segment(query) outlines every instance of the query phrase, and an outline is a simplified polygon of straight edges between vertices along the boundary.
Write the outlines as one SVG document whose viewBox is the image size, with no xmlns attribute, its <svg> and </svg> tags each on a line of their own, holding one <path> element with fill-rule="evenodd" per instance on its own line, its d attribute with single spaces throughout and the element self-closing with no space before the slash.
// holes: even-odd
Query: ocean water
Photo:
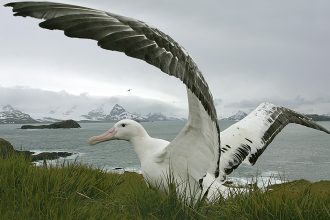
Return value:
<svg viewBox="0 0 330 220">
<path fill-rule="evenodd" d="M 326 180 L 330 180 L 330 135 L 311 129 L 302 126 L 290 124 L 283 129 L 260 157 L 255 166 L 250 166 L 243 164 L 230 175 L 232 180 L 241 181 L 249 181 L 257 175 L 267 179 L 271 176 L 273 180 L 285 179 L 289 180 L 302 179 L 306 179 L 311 181 Z M 116 140 L 99 144 L 94 146 L 89 146 L 87 142 L 90 137 L 100 134 L 112 127 L 113 123 L 81 123 L 82 129 L 51 129 L 23 130 L 19 129 L 21 125 L 10 125 L 0 124 L 0 137 L 9 141 L 18 149 L 34 151 L 64 151 L 76 153 L 74 155 L 66 159 L 70 161 L 77 160 L 83 163 L 92 165 L 99 168 L 111 170 L 117 167 L 121 167 L 127 170 L 139 171 L 140 167 L 137 157 L 132 147 L 128 142 Z M 145 128 L 151 136 L 161 138 L 170 141 L 173 139 L 184 125 L 184 122 L 174 121 L 176 122 L 154 122 L 142 123 Z M 226 121 L 220 121 L 221 130 L 223 130 L 234 122 Z M 330 122 L 318 122 L 323 126 L 330 130 Z"/>
</svg>

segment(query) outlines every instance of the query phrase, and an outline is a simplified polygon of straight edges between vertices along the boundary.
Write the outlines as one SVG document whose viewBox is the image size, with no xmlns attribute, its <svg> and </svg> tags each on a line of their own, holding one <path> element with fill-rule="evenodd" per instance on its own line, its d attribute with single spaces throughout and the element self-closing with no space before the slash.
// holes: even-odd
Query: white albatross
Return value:
<svg viewBox="0 0 330 220">
<path fill-rule="evenodd" d="M 275 136 L 289 123 L 296 123 L 328 133 L 330 132 L 303 115 L 283 107 L 278 107 L 268 103 L 262 104 L 244 119 L 220 133 L 215 107 L 208 85 L 197 66 L 185 50 L 169 36 L 139 20 L 99 10 L 79 6 L 48 2 L 15 2 L 4 5 L 13 8 L 14 16 L 28 16 L 45 20 L 39 24 L 41 28 L 63 30 L 66 36 L 76 38 L 83 38 L 96 40 L 99 46 L 104 49 L 122 52 L 131 57 L 141 59 L 158 68 L 165 73 L 180 79 L 187 87 L 189 111 L 188 122 L 172 142 L 150 137 L 141 124 L 131 120 L 124 120 L 120 121 L 104 134 L 90 139 L 91 144 L 117 139 L 127 140 L 132 143 L 140 161 L 143 176 L 149 184 L 167 183 L 166 175 L 171 172 L 177 182 L 182 181 L 186 183 L 178 187 L 179 191 L 189 195 L 196 189 L 199 195 L 203 195 L 210 186 L 221 187 L 225 177 L 235 169 L 243 162 L 253 165 Z"/>
</svg>

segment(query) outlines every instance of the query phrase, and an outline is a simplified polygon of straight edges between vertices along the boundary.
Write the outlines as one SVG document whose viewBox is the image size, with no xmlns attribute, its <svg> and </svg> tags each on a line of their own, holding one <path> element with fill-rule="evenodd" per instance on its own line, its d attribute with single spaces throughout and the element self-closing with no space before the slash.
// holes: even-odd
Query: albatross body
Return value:
<svg viewBox="0 0 330 220">
<path fill-rule="evenodd" d="M 62 30 L 67 37 L 82 38 L 96 40 L 98 45 L 103 49 L 122 52 L 128 56 L 142 60 L 158 68 L 163 72 L 179 79 L 186 85 L 189 109 L 188 122 L 172 142 L 150 137 L 143 127 L 138 123 L 131 120 L 124 120 L 119 122 L 112 128 L 104 134 L 90 139 L 91 144 L 117 139 L 127 140 L 131 142 L 139 158 L 143 175 L 148 183 L 157 186 L 162 183 L 166 183 L 166 177 L 171 171 L 176 181 L 186 183 L 180 185 L 179 191 L 189 196 L 193 190 L 197 190 L 199 195 L 203 195 L 212 184 L 220 187 L 227 176 L 243 162 L 253 165 L 278 133 L 289 123 L 296 123 L 328 133 L 330 132 L 303 115 L 283 107 L 278 107 L 268 103 L 263 103 L 254 111 L 241 121 L 220 133 L 217 115 L 210 90 L 200 70 L 184 48 L 163 32 L 139 20 L 99 10 L 73 5 L 48 2 L 15 2 L 4 5 L 12 8 L 15 16 L 32 17 L 44 20 L 39 25 L 43 28 L 51 30 Z"/>
<path fill-rule="evenodd" d="M 167 148 L 170 144 L 170 142 L 165 140 L 151 137 L 145 130 L 142 125 L 135 121 L 129 119 L 125 119 L 118 122 L 108 131 L 101 135 L 92 137 L 89 140 L 89 144 L 94 145 L 103 142 L 117 139 L 129 141 L 132 145 L 140 161 L 142 174 L 147 184 L 150 184 L 161 189 L 166 189 L 172 175 L 172 181 L 176 183 L 179 191 L 183 193 L 190 193 L 187 195 L 200 195 L 202 189 L 200 185 L 201 183 L 192 178 L 188 170 L 184 171 L 173 166 L 171 162 L 171 156 Z M 204 180 L 204 185 L 210 186 L 215 179 L 209 179 L 207 185 Z M 189 191 L 185 191 L 188 185 Z M 184 167 L 189 168 L 186 164 Z"/>
<path fill-rule="evenodd" d="M 164 150 L 169 143 L 168 141 L 160 139 L 150 137 L 141 124 L 133 120 L 125 119 L 115 124 L 110 130 L 101 135 L 90 138 L 89 142 L 92 146 L 98 143 L 117 139 L 129 141 L 132 145 L 139 159 L 141 166 L 142 173 L 147 182 L 154 183 L 161 181 L 161 177 L 163 173 L 167 172 L 168 165 L 164 163 L 159 163 L 159 160 Z"/>
<path fill-rule="evenodd" d="M 142 173 L 147 183 L 164 189 L 168 181 L 169 174 L 173 174 L 176 183 L 180 192 L 190 195 L 203 195 L 208 191 L 208 198 L 217 198 L 221 192 L 223 196 L 227 196 L 228 192 L 223 184 L 227 176 L 242 163 L 254 165 L 258 158 L 275 137 L 287 124 L 292 123 L 299 124 L 325 132 L 329 134 L 330 132 L 305 116 L 286 108 L 276 106 L 270 103 L 262 103 L 258 107 L 242 120 L 234 124 L 220 133 L 221 139 L 221 152 L 219 174 L 218 178 L 207 172 L 200 182 L 192 177 L 189 168 L 189 164 L 184 165 L 186 172 L 182 172 L 183 170 L 173 166 L 171 162 L 171 157 L 177 157 L 177 155 L 171 155 L 171 152 L 166 148 L 171 145 L 169 141 L 150 137 L 141 124 L 133 120 L 125 119 L 118 122 L 108 131 L 101 135 L 90 138 L 89 143 L 93 145 L 103 142 L 117 139 L 129 141 L 132 145 L 141 163 L 141 167 Z M 182 159 L 186 160 L 186 156 L 195 153 L 187 151 L 185 155 L 181 155 Z M 194 158 L 197 162 L 199 157 Z"/>
</svg>

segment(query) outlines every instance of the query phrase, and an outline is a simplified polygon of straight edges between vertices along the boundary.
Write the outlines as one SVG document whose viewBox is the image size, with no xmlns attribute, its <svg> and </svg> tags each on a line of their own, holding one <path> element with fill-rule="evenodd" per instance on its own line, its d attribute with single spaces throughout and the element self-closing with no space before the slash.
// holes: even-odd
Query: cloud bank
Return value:
<svg viewBox="0 0 330 220">
<path fill-rule="evenodd" d="M 330 31 L 330 1 L 322 0 L 318 1 L 284 0 L 273 1 L 251 0 L 226 1 L 220 0 L 191 1 L 157 0 L 157 3 L 149 0 L 111 0 L 105 1 L 63 0 L 63 2 L 101 9 L 126 16 L 136 18 L 158 28 L 169 35 L 187 49 L 203 73 L 211 89 L 219 115 L 227 115 L 242 108 L 247 109 L 254 108 L 261 102 L 268 101 L 304 112 L 330 113 L 329 72 Z M 66 91 L 76 97 L 71 99 L 84 100 L 79 94 L 87 93 L 86 100 L 96 96 L 116 97 L 123 101 L 122 92 L 133 88 L 135 100 L 141 99 L 149 108 L 156 109 L 160 106 L 175 106 L 180 111 L 187 108 L 185 88 L 177 79 L 167 76 L 157 69 L 139 60 L 129 58 L 123 54 L 99 49 L 95 41 L 66 38 L 61 31 L 44 30 L 38 27 L 39 20 L 34 19 L 13 17 L 9 8 L 0 7 L 0 25 L 3 31 L 0 36 L 0 78 L 2 87 L 23 86 L 48 91 Z M 2 100 L 19 100 L 8 93 L 8 97 L 2 96 Z M 144 107 L 136 107 L 136 111 L 146 111 Z M 57 101 L 51 96 L 42 100 Z M 167 111 L 172 112 L 171 107 L 164 107 Z M 64 100 L 67 95 L 58 95 Z M 1 0 L 1 6 L 8 1 Z M 155 107 L 150 103 L 155 100 Z M 40 98 L 49 93 L 44 93 Z"/>
<path fill-rule="evenodd" d="M 90 111 L 98 108 L 102 106 L 107 114 L 111 111 L 112 107 L 116 104 L 122 105 L 127 111 L 141 114 L 156 113 L 161 112 L 170 116 L 186 117 L 187 113 L 186 109 L 176 107 L 175 105 L 151 99 L 146 99 L 132 95 L 107 97 L 97 97 L 86 94 L 76 95 L 72 95 L 65 91 L 56 92 L 26 87 L 14 87 L 8 88 L 0 86 L 0 105 L 5 105 L 9 104 L 37 118 L 41 118 L 47 114 L 49 116 L 58 112 L 62 112 L 62 114 L 68 114 L 73 112 L 77 116 L 86 114 Z"/>
</svg>

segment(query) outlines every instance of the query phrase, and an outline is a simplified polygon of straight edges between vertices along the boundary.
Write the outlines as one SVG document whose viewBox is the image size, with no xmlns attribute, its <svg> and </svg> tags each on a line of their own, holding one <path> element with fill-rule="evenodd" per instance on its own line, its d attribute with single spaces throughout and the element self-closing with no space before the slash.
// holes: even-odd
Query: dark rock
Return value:
<svg viewBox="0 0 330 220">
<path fill-rule="evenodd" d="M 32 161 L 45 160 L 53 160 L 63 157 L 67 157 L 72 155 L 72 153 L 66 152 L 42 152 L 42 153 L 35 155 L 31 155 L 31 157 Z"/>
<path fill-rule="evenodd" d="M 24 125 L 20 127 L 22 128 L 20 129 L 44 129 L 48 128 L 48 125 L 41 125 L 37 126 L 29 125 Z"/>
<path fill-rule="evenodd" d="M 0 157 L 4 158 L 8 156 L 10 154 L 24 155 L 25 157 L 30 158 L 33 163 L 33 161 L 44 160 L 54 160 L 63 157 L 67 157 L 72 155 L 74 153 L 64 152 L 43 152 L 33 156 L 34 152 L 26 151 L 21 151 L 15 150 L 11 143 L 4 139 L 0 138 Z"/>
<path fill-rule="evenodd" d="M 53 123 L 49 125 L 41 125 L 37 126 L 31 125 L 24 125 L 20 128 L 23 129 L 50 129 L 67 128 L 79 128 L 81 127 L 76 121 L 72 120 L 66 120 L 64 121 Z"/>
<path fill-rule="evenodd" d="M 14 147 L 11 144 L 11 143 L 4 139 L 0 138 L 0 157 L 6 157 L 8 154 L 15 153 Z"/>
<path fill-rule="evenodd" d="M 33 156 L 34 152 L 28 151 L 16 151 L 17 154 L 19 154 L 23 155 L 28 158 L 31 159 L 32 162 L 36 161 L 45 160 L 53 160 L 70 156 L 74 153 L 64 152 L 42 152 L 38 154 L 34 155 Z"/>
<path fill-rule="evenodd" d="M 23 155 L 27 158 L 31 158 L 34 153 L 34 152 L 27 151 L 23 151 L 15 150 L 15 153 L 18 154 Z"/>
</svg>

